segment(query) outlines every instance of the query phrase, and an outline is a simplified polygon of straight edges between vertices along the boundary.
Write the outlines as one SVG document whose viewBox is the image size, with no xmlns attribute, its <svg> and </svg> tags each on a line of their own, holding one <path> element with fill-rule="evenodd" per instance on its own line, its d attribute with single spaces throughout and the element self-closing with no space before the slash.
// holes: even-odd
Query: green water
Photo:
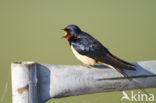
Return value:
<svg viewBox="0 0 156 103">
<path fill-rule="evenodd" d="M 0 102 L 5 103 L 11 103 L 11 94 L 10 71 L 10 63 L 16 61 L 35 61 L 43 63 L 54 64 L 66 64 L 71 65 L 80 63 L 73 55 L 69 46 L 66 40 L 59 38 L 65 33 L 60 30 L 69 24 L 75 24 L 81 27 L 81 29 L 91 34 L 100 41 L 115 54 L 124 59 L 128 61 L 135 61 L 156 60 L 156 0 L 93 0 L 95 1 L 87 0 L 31 0 L 0 0 L 0 79 Z M 86 95 L 69 97 L 60 99 L 54 99 L 47 102 L 48 103 L 108 103 L 120 103 L 122 94 L 121 92 L 109 92 L 105 93 L 102 93 Z M 147 91 L 156 95 L 156 89 L 148 89 Z M 9 85 L 7 89 L 4 89 L 8 80 Z M 129 102 L 125 100 L 124 102 Z"/>
</svg>

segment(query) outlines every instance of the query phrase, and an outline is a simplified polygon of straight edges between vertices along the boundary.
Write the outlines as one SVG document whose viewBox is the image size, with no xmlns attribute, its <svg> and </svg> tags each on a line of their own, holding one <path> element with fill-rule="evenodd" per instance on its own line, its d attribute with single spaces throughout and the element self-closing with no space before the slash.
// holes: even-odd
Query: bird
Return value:
<svg viewBox="0 0 156 103">
<path fill-rule="evenodd" d="M 121 73 L 124 77 L 128 77 L 128 76 L 125 72 L 124 74 L 124 70 L 136 70 L 136 66 L 122 59 L 121 59 L 113 54 L 104 46 L 97 40 L 92 36 L 90 34 L 83 31 L 76 25 L 72 25 L 74 24 L 66 26 L 64 29 L 61 29 L 65 31 L 65 35 L 62 37 L 64 38 L 68 41 L 73 53 L 79 61 L 80 60 L 85 66 L 90 67 L 95 66 L 96 63 L 104 65 L 116 70 Z"/>
</svg>

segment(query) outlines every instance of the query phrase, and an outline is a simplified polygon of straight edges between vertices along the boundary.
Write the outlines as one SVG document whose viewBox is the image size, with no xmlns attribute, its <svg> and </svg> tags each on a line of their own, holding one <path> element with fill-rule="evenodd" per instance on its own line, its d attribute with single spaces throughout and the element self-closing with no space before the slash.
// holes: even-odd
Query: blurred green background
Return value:
<svg viewBox="0 0 156 103">
<path fill-rule="evenodd" d="M 89 33 L 95 37 L 115 54 L 124 59 L 128 61 L 136 61 L 155 60 L 156 58 L 156 0 L 93 0 L 95 1 L 87 0 L 0 0 L 0 79 L 0 103 L 11 103 L 11 94 L 10 71 L 10 63 L 17 61 L 35 61 L 43 63 L 54 64 L 64 64 L 68 65 L 81 64 L 74 56 L 67 41 L 59 38 L 64 35 L 64 31 L 59 30 L 70 24 L 75 24 L 79 26 L 83 30 Z M 108 92 L 106 93 L 101 93 L 78 96 L 68 97 L 66 98 L 49 100 L 47 103 L 102 103 L 106 102 L 113 103 L 120 103 L 122 94 L 121 92 Z M 154 93 L 156 97 L 156 89 L 146 89 L 150 93 Z M 5 89 L 7 82 L 9 86 Z M 128 102 L 127 100 L 122 102 Z"/>
</svg>

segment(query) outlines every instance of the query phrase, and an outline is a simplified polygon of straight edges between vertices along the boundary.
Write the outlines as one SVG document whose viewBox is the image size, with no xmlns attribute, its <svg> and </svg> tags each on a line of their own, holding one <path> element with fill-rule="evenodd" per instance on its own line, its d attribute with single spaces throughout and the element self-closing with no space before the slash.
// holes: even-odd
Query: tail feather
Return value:
<svg viewBox="0 0 156 103">
<path fill-rule="evenodd" d="M 124 69 L 131 70 L 136 70 L 136 66 L 128 62 L 123 60 L 109 52 L 108 53 L 105 57 L 104 56 L 103 62 L 107 64 L 111 65 L 116 68 Z"/>
<path fill-rule="evenodd" d="M 136 66 L 128 62 L 123 60 L 116 56 L 111 53 L 112 52 L 107 51 L 107 53 L 105 55 L 101 56 L 97 59 L 97 64 L 98 62 L 101 63 L 106 64 L 111 66 L 115 68 L 119 68 L 117 69 L 121 70 L 119 69 L 124 70 L 122 69 L 131 70 L 136 70 Z"/>
<path fill-rule="evenodd" d="M 135 69 L 134 67 L 136 67 L 136 66 L 120 58 L 116 56 L 109 52 L 109 53 L 112 57 L 125 64 L 129 66 L 129 69 Z M 131 67 L 132 67 L 133 68 L 131 68 Z"/>
<path fill-rule="evenodd" d="M 118 68 L 114 68 L 119 72 L 126 78 L 128 78 L 129 81 L 128 75 L 125 73 L 124 73 L 123 69 Z M 130 80 L 131 80 L 131 79 L 130 78 Z"/>
</svg>

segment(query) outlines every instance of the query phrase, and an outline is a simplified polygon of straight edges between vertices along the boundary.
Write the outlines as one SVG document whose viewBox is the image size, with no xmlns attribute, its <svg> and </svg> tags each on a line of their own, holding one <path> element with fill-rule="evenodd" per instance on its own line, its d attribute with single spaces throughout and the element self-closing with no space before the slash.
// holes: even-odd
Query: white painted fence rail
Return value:
<svg viewBox="0 0 156 103">
<path fill-rule="evenodd" d="M 112 91 L 117 91 L 130 89 L 145 88 L 155 88 L 156 86 L 156 61 L 144 61 L 142 62 L 134 62 L 133 64 L 137 66 L 137 70 L 136 71 L 132 71 L 126 70 L 124 71 L 130 76 L 128 77 L 133 78 L 134 81 L 130 81 L 123 77 L 121 74 L 114 70 L 105 66 L 101 65 L 97 65 L 97 66 L 92 68 L 88 68 L 83 66 L 75 65 L 58 65 L 42 64 L 34 62 L 18 62 L 12 63 L 11 67 L 12 75 L 12 89 L 13 103 L 43 103 L 47 100 L 51 98 L 57 98 L 61 97 L 77 95 L 84 94 L 101 92 Z"/>
</svg>

